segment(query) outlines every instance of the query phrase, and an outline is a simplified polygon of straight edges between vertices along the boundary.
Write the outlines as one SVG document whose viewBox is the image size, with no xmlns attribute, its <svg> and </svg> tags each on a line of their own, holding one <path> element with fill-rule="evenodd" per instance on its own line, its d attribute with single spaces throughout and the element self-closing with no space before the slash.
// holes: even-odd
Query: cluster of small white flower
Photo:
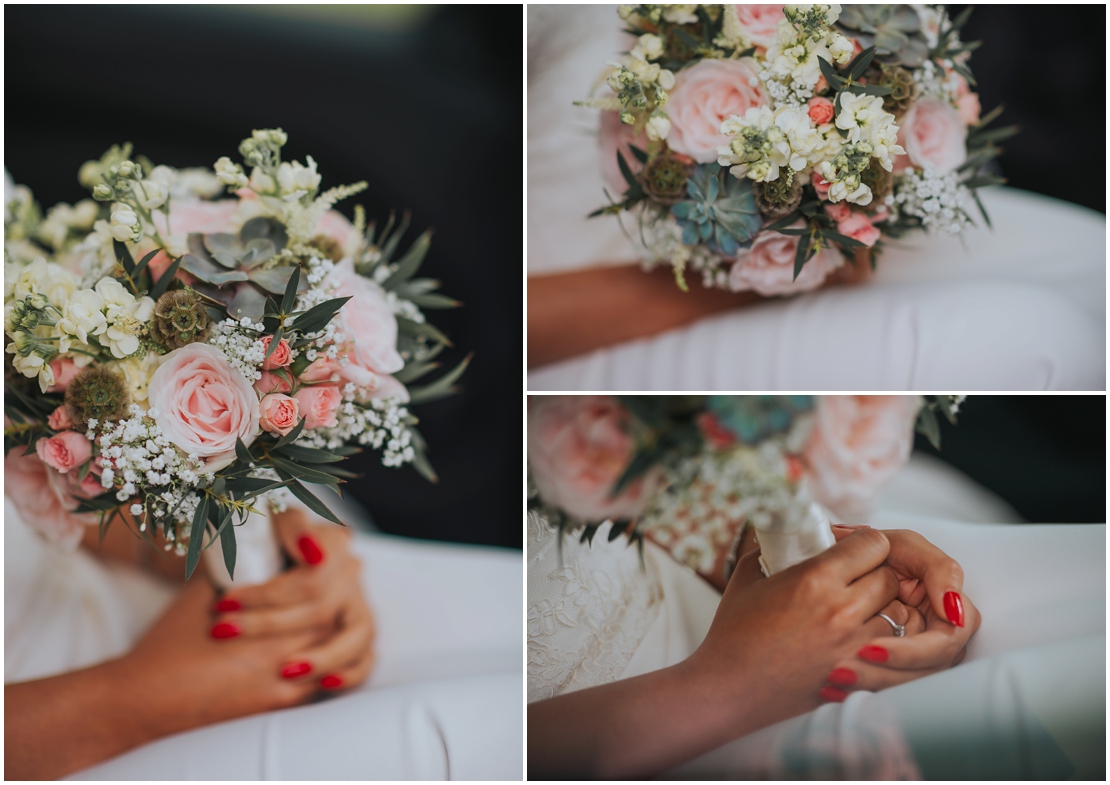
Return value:
<svg viewBox="0 0 1110 785">
<path fill-rule="evenodd" d="M 919 97 L 929 97 L 938 99 L 950 104 L 955 103 L 958 93 L 960 77 L 954 70 L 948 71 L 938 66 L 931 60 L 925 60 L 919 69 L 912 69 L 912 75 L 917 87 Z M 942 61 L 948 64 L 951 69 L 951 61 Z"/>
<path fill-rule="evenodd" d="M 252 323 L 248 316 L 240 320 L 226 319 L 214 325 L 211 343 L 224 354 L 231 365 L 242 373 L 246 379 L 253 382 L 261 378 L 260 368 L 265 358 L 266 348 L 259 338 L 263 329 L 262 323 Z"/>
<path fill-rule="evenodd" d="M 366 399 L 364 391 L 349 382 L 342 390 L 344 402 L 337 413 L 337 425 L 330 428 L 320 428 L 303 432 L 297 443 L 321 449 L 334 449 L 353 441 L 376 450 L 383 449 L 382 462 L 385 466 L 396 467 L 409 463 L 415 458 L 415 450 L 412 444 L 412 435 L 405 422 L 409 415 L 406 407 L 397 399 Z"/>
<path fill-rule="evenodd" d="M 640 245 L 642 267 L 646 272 L 661 264 L 670 264 L 678 273 L 691 269 L 701 274 L 703 285 L 707 288 L 728 288 L 728 270 L 732 260 L 716 255 L 704 245 L 688 246 L 682 243 L 682 229 L 671 215 L 667 214 L 665 218 L 651 221 L 645 220 L 642 227 L 645 244 Z"/>
<path fill-rule="evenodd" d="M 416 304 L 406 299 L 398 297 L 395 292 L 390 291 L 385 293 L 385 299 L 395 314 L 415 322 L 421 323 L 425 322 L 425 316 Z"/>
<path fill-rule="evenodd" d="M 955 236 L 973 224 L 966 211 L 969 190 L 959 183 L 955 171 L 940 176 L 927 166 L 923 172 L 909 168 L 893 197 L 893 203 L 904 213 L 920 218 L 925 229 L 930 232 L 941 232 Z"/>
</svg>

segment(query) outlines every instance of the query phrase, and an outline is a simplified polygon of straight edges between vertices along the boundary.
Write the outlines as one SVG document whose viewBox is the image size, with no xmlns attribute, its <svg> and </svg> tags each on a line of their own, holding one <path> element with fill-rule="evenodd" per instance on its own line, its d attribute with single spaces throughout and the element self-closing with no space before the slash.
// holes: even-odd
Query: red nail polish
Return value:
<svg viewBox="0 0 1110 785">
<path fill-rule="evenodd" d="M 850 686 L 854 684 L 858 681 L 858 676 L 854 671 L 844 668 L 835 668 L 826 679 L 829 684 L 841 686 Z"/>
<path fill-rule="evenodd" d="M 845 691 L 834 687 L 826 686 L 821 689 L 819 694 L 822 700 L 830 702 L 842 702 L 848 697 L 848 693 Z"/>
<path fill-rule="evenodd" d="M 306 662 L 295 662 L 286 665 L 281 672 L 282 678 L 291 679 L 308 674 L 312 669 L 311 663 Z"/>
<path fill-rule="evenodd" d="M 239 635 L 241 630 L 238 625 L 231 622 L 220 622 L 212 627 L 210 633 L 212 638 L 223 639 L 234 637 Z"/>
<path fill-rule="evenodd" d="M 298 541 L 298 546 L 306 562 L 314 565 L 320 563 L 324 558 L 324 554 L 315 540 L 306 535 L 301 537 Z"/>
<path fill-rule="evenodd" d="M 236 600 L 232 598 L 222 598 L 215 606 L 215 612 L 226 612 L 237 611 L 241 609 L 241 604 Z"/>
<path fill-rule="evenodd" d="M 867 529 L 872 528 L 868 525 L 852 525 L 836 524 L 832 524 L 838 528 L 855 530 L 856 529 Z"/>
<path fill-rule="evenodd" d="M 868 645 L 861 648 L 857 654 L 860 658 L 868 661 L 880 663 L 885 662 L 889 659 L 889 652 L 883 647 L 872 645 Z"/>
<path fill-rule="evenodd" d="M 341 687 L 343 684 L 343 679 L 339 676 L 334 674 L 330 674 L 323 677 L 319 682 L 321 687 L 327 689 L 335 689 Z"/>
<path fill-rule="evenodd" d="M 958 592 L 950 591 L 944 594 L 944 605 L 946 616 L 951 623 L 959 627 L 964 627 L 964 615 L 961 598 Z"/>
</svg>

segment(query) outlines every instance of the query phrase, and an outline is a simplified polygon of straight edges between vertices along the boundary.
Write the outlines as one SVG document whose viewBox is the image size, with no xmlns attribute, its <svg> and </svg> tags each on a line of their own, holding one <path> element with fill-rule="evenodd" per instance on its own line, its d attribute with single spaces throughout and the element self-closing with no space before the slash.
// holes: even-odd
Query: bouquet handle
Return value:
<svg viewBox="0 0 1110 785">
<path fill-rule="evenodd" d="M 264 516 L 250 511 L 245 522 L 236 527 L 236 559 L 233 580 L 227 571 L 220 543 L 215 543 L 204 552 L 211 581 L 219 588 L 225 590 L 238 586 L 254 585 L 264 583 L 276 576 L 282 571 L 284 560 L 283 552 L 271 519 L 271 515 L 268 510 Z"/>
<path fill-rule="evenodd" d="M 761 548 L 760 563 L 764 575 L 769 576 L 819 554 L 835 544 L 835 538 L 832 533 L 830 519 L 821 506 L 804 495 L 800 495 L 786 510 L 773 515 L 771 525 L 758 528 L 758 540 Z"/>
</svg>

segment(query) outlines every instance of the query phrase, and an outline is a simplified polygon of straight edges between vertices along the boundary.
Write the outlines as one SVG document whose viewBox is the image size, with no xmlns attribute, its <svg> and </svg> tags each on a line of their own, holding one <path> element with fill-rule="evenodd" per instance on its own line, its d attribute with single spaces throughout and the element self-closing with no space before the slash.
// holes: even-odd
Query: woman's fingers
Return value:
<svg viewBox="0 0 1110 785">
<path fill-rule="evenodd" d="M 284 678 L 325 680 L 328 675 L 342 674 L 363 661 L 370 652 L 375 635 L 375 627 L 372 614 L 364 603 L 359 601 L 351 604 L 346 611 L 343 622 L 335 632 L 317 644 L 289 657 L 281 669 Z M 349 685 L 333 684 L 332 688 Z M 321 684 L 324 688 L 329 688 L 329 684 Z"/>
<path fill-rule="evenodd" d="M 964 574 L 960 565 L 918 533 L 905 530 L 888 530 L 886 534 L 890 542 L 890 553 L 886 561 L 896 570 L 904 575 L 919 579 L 924 583 L 931 605 L 936 614 L 958 627 L 966 626 L 965 599 L 962 594 Z"/>
<path fill-rule="evenodd" d="M 907 670 L 886 668 L 855 659 L 842 661 L 828 676 L 826 684 L 836 690 L 845 692 L 854 691 L 877 691 L 898 685 L 945 670 L 947 667 Z M 824 689 L 821 696 L 826 700 L 837 700 L 834 690 Z"/>
<path fill-rule="evenodd" d="M 321 689 L 329 691 L 341 690 L 358 685 L 365 681 L 370 674 L 376 660 L 376 656 L 373 649 L 369 648 L 360 659 L 350 664 L 346 667 L 330 671 L 319 678 L 317 684 Z"/>
<path fill-rule="evenodd" d="M 856 626 L 876 616 L 898 596 L 898 578 L 892 570 L 884 565 L 876 568 L 852 582 L 847 589 L 846 599 L 840 612 L 849 624 Z M 884 623 L 882 619 L 877 619 Z"/>
<path fill-rule="evenodd" d="M 302 509 L 290 508 L 273 516 L 275 529 L 285 550 L 296 563 L 313 566 L 321 564 L 337 549 L 344 549 L 344 543 L 349 533 L 343 527 L 332 525 L 334 530 L 316 525 Z"/>
<path fill-rule="evenodd" d="M 333 607 L 325 603 L 302 603 L 298 604 L 263 608 L 238 612 L 219 614 L 212 628 L 213 637 L 236 637 L 240 635 L 259 636 L 282 634 L 305 630 L 322 630 L 334 624 L 336 620 L 336 612 Z"/>
<path fill-rule="evenodd" d="M 852 583 L 862 576 L 869 573 L 885 561 L 889 552 L 889 543 L 885 535 L 877 530 L 868 528 L 856 530 L 813 559 L 814 563 L 831 572 L 835 580 L 845 586 Z M 884 606 L 889 599 L 876 607 L 876 610 Z"/>
</svg>

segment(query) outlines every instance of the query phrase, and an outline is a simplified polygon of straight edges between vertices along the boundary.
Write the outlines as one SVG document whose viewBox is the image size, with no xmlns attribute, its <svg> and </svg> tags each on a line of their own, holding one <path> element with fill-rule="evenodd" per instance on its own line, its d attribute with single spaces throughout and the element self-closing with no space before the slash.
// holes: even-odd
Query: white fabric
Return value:
<svg viewBox="0 0 1110 785">
<path fill-rule="evenodd" d="M 982 612 L 983 624 L 969 644 L 966 662 L 955 669 L 877 694 L 855 692 L 850 699 L 754 733 L 676 769 L 675 778 L 792 778 L 895 779 L 919 776 L 950 778 L 1099 776 L 1101 762 L 1092 751 L 1104 712 L 1105 636 L 1105 525 L 1006 525 L 974 523 L 997 510 L 1005 521 L 1016 518 L 1006 504 L 959 474 L 915 457 L 898 481 L 887 488 L 870 523 L 879 528 L 908 528 L 919 532 L 959 562 L 965 570 L 965 592 Z M 682 662 L 705 637 L 720 597 L 693 573 L 648 544 L 644 569 L 630 578 L 658 596 L 647 625 L 637 621 L 627 604 L 611 603 L 614 588 L 605 599 L 580 584 L 572 605 L 599 615 L 591 626 L 529 627 L 529 701 L 609 680 L 594 674 L 591 684 L 552 684 L 535 664 L 535 650 L 557 658 L 558 636 L 583 650 L 605 650 L 614 619 L 622 630 L 641 629 L 639 646 L 629 655 L 621 679 Z M 571 539 L 564 544 L 564 565 L 588 564 L 593 586 L 606 581 L 606 562 L 623 566 L 608 572 L 609 582 L 627 573 L 630 549 L 620 541 L 609 544 L 602 526 L 589 555 Z M 550 554 L 535 558 L 555 537 L 536 530 L 529 537 L 529 608 L 572 596 L 549 592 L 561 585 L 549 576 L 559 567 Z M 945 499 L 911 514 L 915 499 Z M 582 660 L 577 671 L 589 671 L 589 662 Z"/>
<path fill-rule="evenodd" d="M 162 739 L 77 774 L 71 779 L 521 779 L 523 737 L 520 626 L 522 560 L 518 553 L 498 549 L 417 541 L 383 535 L 356 535 L 351 545 L 363 564 L 363 584 L 377 620 L 376 667 L 369 681 L 349 694 L 307 706 L 245 718 Z M 59 552 L 32 534 L 7 502 L 5 508 L 5 682 L 14 682 L 58 674 L 124 654 L 173 598 L 175 587 L 128 567 L 104 564 L 86 552 Z"/>
<path fill-rule="evenodd" d="M 634 340 L 530 371 L 529 390 L 872 389 L 954 389 L 977 390 L 1105 389 L 1105 217 L 1083 208 L 1013 189 L 995 188 L 981 192 L 995 229 L 979 228 L 966 232 L 965 246 L 956 238 L 915 236 L 888 244 L 873 281 L 861 287 L 842 287 L 746 307 L 649 338 Z M 603 65 L 620 47 L 619 20 L 612 6 L 529 6 L 528 189 L 528 270 L 534 275 L 634 261 L 632 248 L 613 217 L 586 219 L 588 211 L 604 203 L 595 111 L 571 105 L 585 96 Z"/>
</svg>

